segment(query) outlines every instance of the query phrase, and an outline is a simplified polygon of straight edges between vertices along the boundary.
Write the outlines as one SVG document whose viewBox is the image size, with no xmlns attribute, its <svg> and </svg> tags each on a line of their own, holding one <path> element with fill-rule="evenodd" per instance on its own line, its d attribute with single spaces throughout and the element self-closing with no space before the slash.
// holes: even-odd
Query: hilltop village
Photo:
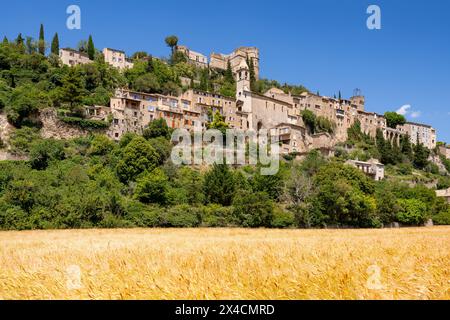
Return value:
<svg viewBox="0 0 450 320">
<path fill-rule="evenodd" d="M 356 121 L 360 122 L 362 131 L 374 138 L 378 129 L 382 130 L 385 139 L 399 140 L 400 136 L 408 134 L 412 143 L 416 144 L 418 140 L 429 149 L 435 149 L 437 140 L 436 130 L 429 125 L 407 122 L 395 128 L 389 128 L 383 115 L 365 110 L 365 98 L 356 90 L 354 96 L 347 99 L 323 96 L 306 91 L 299 94 L 293 94 L 274 87 L 262 94 L 251 91 L 251 75 L 249 61 L 252 65 L 255 80 L 259 79 L 260 69 L 259 49 L 252 47 L 241 47 L 229 54 L 211 54 L 209 58 L 184 46 L 176 46 L 175 50 L 185 56 L 188 62 L 200 68 L 225 70 L 230 66 L 236 85 L 236 97 L 229 97 L 214 93 L 189 88 L 178 96 L 138 92 L 123 88 L 118 88 L 107 106 L 87 106 L 87 117 L 103 120 L 112 117 L 112 124 L 107 134 L 117 141 L 127 132 L 141 133 L 150 121 L 161 118 L 165 120 L 170 128 L 205 129 L 212 114 L 219 112 L 230 128 L 259 130 L 265 128 L 280 137 L 282 153 L 303 153 L 314 149 L 331 150 L 336 143 L 346 142 L 348 130 Z M 303 110 L 309 110 L 318 116 L 328 119 L 332 124 L 333 128 L 332 132 L 314 133 L 307 129 L 302 116 Z M 105 61 L 116 68 L 123 70 L 134 67 L 132 61 L 128 59 L 123 51 L 105 48 L 103 54 Z M 61 49 L 59 55 L 63 64 L 71 66 L 92 63 L 87 55 L 71 49 Z M 189 79 L 180 79 L 186 83 L 189 84 Z"/>
<path fill-rule="evenodd" d="M 171 53 L 166 57 L 157 57 L 140 50 L 128 57 L 124 51 L 108 48 L 96 49 L 91 36 L 74 48 L 59 48 L 58 33 L 54 35 L 51 46 L 46 46 L 42 25 L 38 42 L 21 34 L 11 41 L 5 37 L 0 45 L 0 229 L 112 227 L 186 227 L 209 226 L 274 227 L 278 228 L 343 226 L 372 227 L 403 225 L 450 224 L 450 150 L 445 143 L 437 142 L 436 130 L 429 125 L 409 122 L 396 112 L 388 111 L 383 115 L 365 110 L 366 101 L 361 91 L 356 89 L 349 99 L 338 92 L 332 97 L 320 95 L 299 84 L 282 83 L 261 77 L 260 51 L 254 47 L 240 47 L 228 54 L 216 53 L 206 56 L 178 43 L 177 36 L 169 36 L 164 40 Z M 176 127 L 198 132 L 208 129 L 267 130 L 279 144 L 282 155 L 275 171 L 270 175 L 263 174 L 264 164 L 176 166 L 171 160 L 174 149 L 171 133 Z"/>
</svg>

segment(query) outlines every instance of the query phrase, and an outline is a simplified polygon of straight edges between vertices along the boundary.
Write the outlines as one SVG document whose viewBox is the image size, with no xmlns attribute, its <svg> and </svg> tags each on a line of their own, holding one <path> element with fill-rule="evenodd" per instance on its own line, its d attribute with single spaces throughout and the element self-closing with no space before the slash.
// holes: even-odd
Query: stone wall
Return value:
<svg viewBox="0 0 450 320">
<path fill-rule="evenodd" d="M 87 136 L 93 133 L 106 133 L 106 130 L 88 130 L 81 128 L 77 126 L 70 125 L 58 119 L 57 115 L 56 110 L 52 109 L 45 109 L 40 112 L 39 118 L 42 123 L 41 136 L 46 139 L 50 138 L 59 139 L 71 139 L 79 137 Z"/>
</svg>

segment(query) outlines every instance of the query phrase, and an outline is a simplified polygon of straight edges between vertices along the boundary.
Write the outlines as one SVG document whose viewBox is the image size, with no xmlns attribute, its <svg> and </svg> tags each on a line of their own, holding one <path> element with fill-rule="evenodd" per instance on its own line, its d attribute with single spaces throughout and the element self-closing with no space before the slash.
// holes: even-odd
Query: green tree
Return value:
<svg viewBox="0 0 450 320">
<path fill-rule="evenodd" d="M 420 141 L 418 136 L 416 145 L 414 147 L 414 155 L 413 162 L 414 166 L 418 169 L 423 169 L 427 166 L 429 162 L 428 160 L 430 153 L 430 152 Z"/>
<path fill-rule="evenodd" d="M 89 37 L 87 48 L 87 53 L 89 57 L 90 60 L 94 60 L 95 56 L 95 48 L 93 40 L 91 34 Z"/>
<path fill-rule="evenodd" d="M 25 47 L 24 38 L 23 38 L 21 33 L 20 32 L 17 38 L 16 37 L 15 43 L 21 53 L 24 53 L 25 51 Z"/>
<path fill-rule="evenodd" d="M 161 118 L 153 120 L 149 123 L 148 127 L 144 129 L 143 136 L 147 139 L 149 139 L 161 137 L 168 139 L 170 138 L 170 132 L 165 119 Z"/>
<path fill-rule="evenodd" d="M 249 76 L 250 81 L 251 91 L 255 91 L 256 87 L 255 85 L 256 81 L 255 71 L 253 59 L 247 58 L 247 62 L 249 67 L 249 71 L 250 77 Z"/>
<path fill-rule="evenodd" d="M 207 203 L 211 203 L 220 204 L 224 206 L 229 206 L 231 203 L 234 196 L 235 188 L 235 184 L 234 177 L 228 166 L 224 164 L 214 164 L 212 168 L 205 174 L 203 187 L 203 191 L 205 195 Z"/>
<path fill-rule="evenodd" d="M 398 222 L 408 225 L 419 225 L 423 224 L 426 220 L 427 216 L 426 217 L 427 208 L 426 204 L 421 201 L 417 199 L 399 199 L 398 201 L 400 206 L 400 210 L 397 214 L 397 218 Z"/>
<path fill-rule="evenodd" d="M 154 203 L 164 205 L 167 201 L 167 194 L 169 186 L 168 179 L 162 170 L 157 168 L 152 171 L 145 174 L 138 178 L 134 195 L 135 199 L 136 199 L 144 203 Z"/>
<path fill-rule="evenodd" d="M 31 54 L 35 53 L 37 49 L 36 44 L 32 37 L 27 37 L 26 40 L 26 53 L 31 55 Z"/>
<path fill-rule="evenodd" d="M 30 163 L 32 168 L 38 170 L 45 170 L 48 166 L 51 161 L 60 160 L 65 158 L 64 146 L 62 142 L 51 139 L 46 140 L 41 140 L 36 142 L 31 145 L 29 159 L 30 157 Z"/>
<path fill-rule="evenodd" d="M 175 49 L 175 48 L 178 44 L 178 37 L 174 35 L 172 35 L 165 38 L 165 42 L 167 45 L 167 46 L 171 48 L 171 52 L 173 56 Z"/>
<path fill-rule="evenodd" d="M 107 155 L 115 149 L 115 143 L 105 135 L 95 135 L 94 139 L 92 141 L 91 146 L 88 151 L 89 155 L 92 155 L 103 156 Z"/>
<path fill-rule="evenodd" d="M 55 34 L 52 41 L 51 48 L 51 53 L 55 55 L 59 55 L 59 40 L 58 33 L 55 33 Z"/>
<path fill-rule="evenodd" d="M 74 110 L 81 102 L 83 97 L 84 89 L 82 78 L 75 68 L 70 68 L 69 72 L 65 76 L 62 81 L 62 89 L 61 87 L 62 95 L 62 101 L 69 103 L 71 110 Z"/>
<path fill-rule="evenodd" d="M 268 195 L 263 192 L 259 192 L 255 193 L 250 191 L 244 190 L 236 195 L 233 201 L 234 214 L 239 222 L 240 226 L 253 228 L 262 227 L 270 227 L 274 216 L 274 209 L 273 204 Z"/>
<path fill-rule="evenodd" d="M 216 111 L 213 117 L 213 118 L 212 122 L 208 123 L 207 127 L 209 128 L 207 129 L 216 129 L 222 132 L 222 134 L 225 134 L 227 129 L 229 128 L 228 124 L 225 121 L 225 117 L 221 115 L 219 111 Z"/>
<path fill-rule="evenodd" d="M 314 178 L 315 188 L 318 190 L 314 200 L 315 209 L 323 219 L 324 224 L 364 227 L 376 227 L 380 226 L 380 221 L 376 211 L 376 202 L 373 196 L 374 192 L 374 183 L 358 169 L 338 163 L 330 163 L 321 168 Z"/>
<path fill-rule="evenodd" d="M 316 117 L 316 116 L 312 111 L 308 110 L 303 110 L 301 113 L 303 121 L 305 125 L 309 130 L 313 135 L 315 133 Z"/>
<path fill-rule="evenodd" d="M 8 45 L 9 43 L 8 38 L 5 36 L 4 35 L 3 41 L 3 45 Z"/>
<path fill-rule="evenodd" d="M 409 159 L 411 162 L 413 159 L 413 151 L 412 146 L 410 141 L 410 137 L 407 133 L 406 135 L 402 135 L 400 138 L 400 149 L 403 155 L 405 155 L 407 159 Z"/>
<path fill-rule="evenodd" d="M 229 83 L 234 83 L 235 81 L 232 70 L 230 61 L 228 59 L 227 64 L 227 68 L 225 72 L 225 81 Z"/>
<path fill-rule="evenodd" d="M 45 51 L 46 47 L 44 35 L 44 27 L 42 23 L 40 26 L 39 38 L 38 45 L 39 49 L 39 53 L 42 55 L 45 55 Z"/>
<path fill-rule="evenodd" d="M 141 174 L 146 171 L 152 171 L 157 166 L 158 160 L 158 155 L 154 148 L 142 137 L 136 137 L 122 150 L 116 168 L 117 173 L 121 181 L 125 183 L 133 181 Z"/>
<path fill-rule="evenodd" d="M 406 120 L 404 116 L 399 114 L 395 112 L 386 112 L 384 115 L 386 119 L 387 125 L 389 127 L 395 129 L 400 125 L 404 125 L 406 122 Z"/>
<path fill-rule="evenodd" d="M 151 73 L 147 73 L 137 78 L 134 83 L 134 87 L 137 91 L 141 92 L 152 93 L 157 93 L 161 91 L 161 87 L 159 82 L 157 76 Z"/>
</svg>

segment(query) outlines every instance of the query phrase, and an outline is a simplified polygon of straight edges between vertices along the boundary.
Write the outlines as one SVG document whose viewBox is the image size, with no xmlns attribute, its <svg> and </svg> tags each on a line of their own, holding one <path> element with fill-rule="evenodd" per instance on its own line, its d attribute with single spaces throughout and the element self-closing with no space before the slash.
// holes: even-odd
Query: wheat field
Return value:
<svg viewBox="0 0 450 320">
<path fill-rule="evenodd" d="M 371 230 L 255 230 L 233 229 L 151 229 L 0 232 L 0 299 L 450 299 L 450 227 Z"/>
</svg>

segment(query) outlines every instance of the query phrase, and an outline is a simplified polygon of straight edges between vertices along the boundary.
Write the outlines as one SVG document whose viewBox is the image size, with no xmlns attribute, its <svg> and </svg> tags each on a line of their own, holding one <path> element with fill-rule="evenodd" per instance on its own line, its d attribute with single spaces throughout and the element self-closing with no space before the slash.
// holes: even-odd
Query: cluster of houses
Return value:
<svg viewBox="0 0 450 320">
<path fill-rule="evenodd" d="M 240 47 L 228 55 L 212 53 L 209 58 L 184 46 L 175 48 L 184 53 L 190 62 L 200 67 L 225 69 L 230 65 L 237 84 L 235 97 L 226 97 L 219 94 L 190 89 L 178 96 L 142 93 L 123 88 L 117 89 L 108 106 L 92 106 L 86 108 L 87 116 L 98 119 L 112 118 L 111 128 L 108 133 L 112 139 L 118 140 L 127 132 L 141 133 L 151 120 L 164 118 L 170 128 L 185 128 L 191 130 L 200 130 L 205 129 L 213 114 L 219 112 L 231 128 L 246 130 L 250 129 L 254 130 L 267 129 L 279 140 L 281 153 L 305 153 L 313 149 L 318 149 L 324 152 L 330 152 L 336 143 L 347 141 L 347 131 L 356 121 L 360 122 L 362 131 L 374 137 L 378 129 L 382 131 L 385 138 L 398 141 L 402 135 L 408 134 L 413 144 L 420 142 L 430 149 L 436 148 L 436 130 L 428 125 L 410 122 L 393 129 L 388 127 L 384 115 L 365 111 L 365 98 L 358 91 L 348 99 L 338 99 L 307 92 L 295 95 L 273 87 L 263 94 L 253 92 L 250 88 L 250 73 L 249 60 L 253 65 L 256 79 L 259 79 L 259 50 L 253 47 Z M 313 134 L 308 131 L 301 116 L 303 110 L 309 110 L 318 116 L 325 117 L 335 124 L 334 134 L 324 133 Z M 123 51 L 106 48 L 103 51 L 105 61 L 121 70 L 132 67 L 133 63 L 128 59 Z M 90 62 L 89 58 L 83 54 L 70 49 L 60 49 L 60 56 L 62 63 L 73 66 Z M 379 180 L 383 178 L 382 165 L 373 161 L 364 163 L 360 162 L 351 163 Z M 448 157 L 450 152 L 446 149 Z"/>
</svg>

